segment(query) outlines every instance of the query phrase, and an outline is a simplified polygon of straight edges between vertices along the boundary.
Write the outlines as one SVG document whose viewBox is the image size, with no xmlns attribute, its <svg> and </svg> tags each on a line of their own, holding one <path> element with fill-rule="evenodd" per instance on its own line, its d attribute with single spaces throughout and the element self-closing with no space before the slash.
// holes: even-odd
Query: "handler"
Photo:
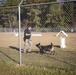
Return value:
<svg viewBox="0 0 76 75">
<path fill-rule="evenodd" d="M 31 38 L 31 30 L 32 28 L 30 24 L 28 23 L 27 27 L 24 31 L 24 53 L 31 52 L 32 42 L 30 38 Z"/>
</svg>

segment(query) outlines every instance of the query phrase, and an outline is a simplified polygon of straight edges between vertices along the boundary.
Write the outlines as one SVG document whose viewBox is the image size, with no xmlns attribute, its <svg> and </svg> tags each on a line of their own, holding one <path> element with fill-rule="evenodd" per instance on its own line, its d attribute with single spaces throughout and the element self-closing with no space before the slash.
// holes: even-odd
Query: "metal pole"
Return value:
<svg viewBox="0 0 76 75">
<path fill-rule="evenodd" d="M 21 65 L 22 64 L 22 60 L 21 49 L 21 18 L 20 14 L 21 10 L 20 9 L 20 5 L 22 4 L 23 0 L 21 0 L 21 1 L 18 6 L 19 18 L 19 46 L 20 56 L 20 60 L 19 64 Z"/>
<path fill-rule="evenodd" d="M 20 11 L 21 13 L 20 7 L 23 1 L 24 0 L 21 0 L 21 1 L 18 6 L 19 18 L 19 45 L 20 57 L 20 66 L 22 64 L 22 60 L 21 49 L 21 20 Z M 25 0 L 25 1 L 26 1 L 27 0 Z"/>
<path fill-rule="evenodd" d="M 22 58 L 21 60 L 22 57 L 21 52 L 21 22 L 20 11 L 20 5 L 18 6 L 19 16 L 19 45 L 20 57 L 20 63 L 19 63 L 21 66 L 22 62 Z"/>
</svg>

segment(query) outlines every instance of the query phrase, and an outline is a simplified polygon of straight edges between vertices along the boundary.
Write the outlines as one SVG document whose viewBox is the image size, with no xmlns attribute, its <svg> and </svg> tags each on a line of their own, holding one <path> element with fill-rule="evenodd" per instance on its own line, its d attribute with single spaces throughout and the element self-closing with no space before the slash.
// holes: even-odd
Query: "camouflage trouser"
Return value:
<svg viewBox="0 0 76 75">
<path fill-rule="evenodd" d="M 32 41 L 30 39 L 26 39 L 24 42 L 24 52 L 25 54 L 28 50 L 30 53 L 32 45 Z"/>
</svg>

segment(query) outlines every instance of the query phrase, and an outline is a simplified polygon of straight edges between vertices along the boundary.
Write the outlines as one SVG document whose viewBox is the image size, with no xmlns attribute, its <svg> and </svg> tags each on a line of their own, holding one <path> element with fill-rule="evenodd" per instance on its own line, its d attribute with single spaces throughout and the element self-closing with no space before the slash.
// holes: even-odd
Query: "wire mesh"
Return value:
<svg viewBox="0 0 76 75">
<path fill-rule="evenodd" d="M 72 1 L 74 2 L 70 1 L 72 2 L 51 3 L 47 4 L 31 5 L 27 5 L 21 6 L 21 33 L 22 31 L 21 35 L 22 39 L 21 38 L 22 50 L 22 62 L 23 64 L 40 66 L 44 66 L 49 68 L 50 67 L 54 67 L 52 66 L 59 68 L 67 68 L 74 69 L 76 66 L 76 2 Z M 6 61 L 10 60 L 15 62 L 18 63 L 19 61 L 19 46 L 18 31 L 19 33 L 18 24 L 18 19 L 19 21 L 18 14 L 18 7 L 12 7 L 7 8 L 3 7 L 0 9 L 1 13 L 0 11 L 0 58 Z M 36 36 L 31 36 L 32 44 L 33 42 L 32 48 L 32 52 L 30 53 L 25 54 L 23 53 L 24 47 L 24 43 L 23 39 L 24 35 L 24 31 L 26 28 L 28 23 L 31 23 L 32 27 L 32 34 L 35 34 Z M 46 46 L 51 44 L 52 42 L 54 46 L 55 53 L 54 55 L 50 54 L 47 52 L 46 51 L 42 54 L 40 54 L 40 52 L 39 48 L 36 47 L 36 43 L 37 45 L 39 42 L 42 46 Z M 65 37 L 65 42 L 66 48 L 60 48 L 60 39 L 61 35 L 64 39 Z M 68 36 L 67 38 L 64 34 L 65 33 L 61 33 L 57 38 L 56 36 L 60 31 L 64 31 Z M 42 36 L 37 36 L 39 33 Z"/>
</svg>

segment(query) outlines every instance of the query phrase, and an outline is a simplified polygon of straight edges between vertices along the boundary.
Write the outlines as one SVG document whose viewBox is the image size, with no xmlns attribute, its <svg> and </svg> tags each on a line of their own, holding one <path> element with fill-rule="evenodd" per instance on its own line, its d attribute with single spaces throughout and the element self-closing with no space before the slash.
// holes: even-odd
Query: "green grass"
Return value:
<svg viewBox="0 0 76 75">
<path fill-rule="evenodd" d="M 22 64 L 28 65 L 39 66 L 49 68 L 53 66 L 54 67 L 64 69 L 69 69 L 74 70 L 76 67 L 76 55 L 75 51 L 63 51 L 63 48 L 61 51 L 60 48 L 56 48 L 56 52 L 55 55 L 45 54 L 42 55 L 38 53 L 36 53 L 38 50 L 35 51 L 34 49 L 32 53 L 28 53 L 26 54 L 22 53 Z M 8 48 L 0 48 L 0 60 L 2 60 L 6 62 L 11 63 L 19 64 L 19 51 Z"/>
<path fill-rule="evenodd" d="M 76 70 L 64 69 L 66 70 L 56 68 L 54 67 L 49 68 L 37 66 L 30 66 L 24 65 L 20 66 L 16 64 L 9 64 L 3 61 L 0 61 L 0 75 L 11 75 L 9 74 L 14 75 L 75 75 L 76 74 Z"/>
<path fill-rule="evenodd" d="M 9 74 L 14 75 L 74 75 L 76 74 L 75 70 L 76 72 L 76 35 L 74 32 L 73 34 L 69 33 L 67 34 L 70 36 L 65 39 L 67 40 L 66 43 L 67 47 L 63 49 L 62 49 L 58 47 L 59 45 L 59 37 L 55 37 L 55 35 L 58 33 L 42 33 L 42 37 L 33 37 L 31 38 L 33 42 L 32 53 L 28 53 L 26 54 L 22 53 L 22 66 L 19 66 L 19 52 L 18 47 L 19 43 L 18 45 L 19 41 L 18 43 L 18 37 L 17 37 L 12 34 L 9 34 L 9 32 L 7 36 L 6 33 L 2 34 L 4 33 L 0 34 L 0 40 L 1 38 L 0 43 L 0 75 L 11 75 Z M 41 55 L 40 53 L 39 55 L 39 50 L 35 45 L 36 43 L 40 43 L 39 42 L 43 45 L 51 44 L 49 43 L 51 42 L 56 46 L 55 49 L 56 53 L 55 51 L 55 55 L 47 54 L 46 53 Z M 22 50 L 24 45 L 23 43 L 23 39 L 22 41 Z M 23 38 L 23 33 L 22 36 Z"/>
</svg>

